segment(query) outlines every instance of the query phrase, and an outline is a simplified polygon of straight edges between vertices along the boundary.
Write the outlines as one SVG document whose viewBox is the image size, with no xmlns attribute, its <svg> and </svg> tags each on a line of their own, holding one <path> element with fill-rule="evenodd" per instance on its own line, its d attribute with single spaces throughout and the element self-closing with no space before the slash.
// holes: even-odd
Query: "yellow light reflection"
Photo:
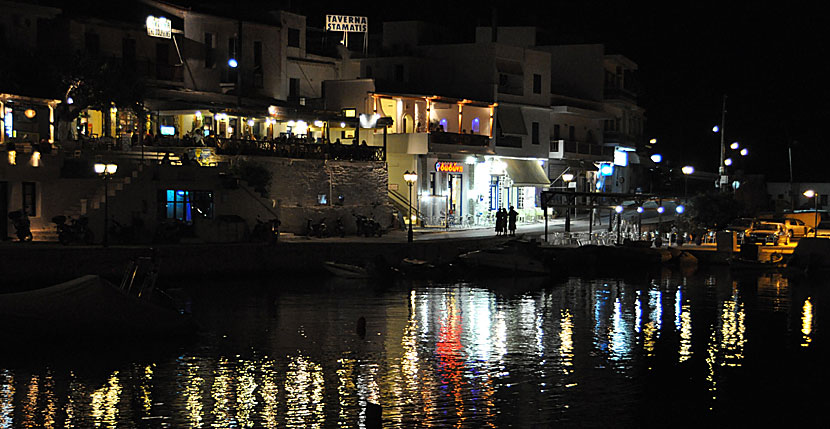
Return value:
<svg viewBox="0 0 830 429">
<path fill-rule="evenodd" d="M 563 371 L 566 375 L 573 373 L 574 346 L 573 341 L 573 331 L 574 327 L 573 316 L 569 310 L 561 310 L 560 326 L 561 328 L 559 336 L 560 342 L 560 355 L 563 367 Z"/>
<path fill-rule="evenodd" d="M 802 340 L 801 347 L 808 347 L 812 340 L 813 322 L 814 318 L 813 314 L 814 308 L 809 296 L 805 301 L 802 310 L 802 319 L 801 317 L 802 325 L 801 330 L 802 336 Z"/>
<path fill-rule="evenodd" d="M 119 411 L 117 407 L 122 389 L 118 376 L 118 371 L 115 371 L 110 377 L 107 385 L 94 391 L 91 396 L 91 416 L 96 426 L 102 426 L 115 427 L 117 423 L 118 413 Z"/>
<path fill-rule="evenodd" d="M 252 417 L 254 413 L 257 402 L 254 394 L 257 384 L 253 375 L 255 371 L 254 364 L 250 361 L 241 361 L 240 366 L 237 370 L 236 383 L 236 420 L 239 425 L 243 427 L 253 427 Z"/>
<path fill-rule="evenodd" d="M 229 426 L 232 424 L 230 411 L 230 400 L 232 389 L 231 385 L 234 376 L 232 368 L 229 367 L 229 362 L 225 357 L 218 361 L 214 381 L 211 388 L 211 393 L 214 403 L 213 409 L 211 411 L 214 420 L 214 424 L 220 426 Z"/>
<path fill-rule="evenodd" d="M 37 399 L 39 388 L 38 377 L 33 375 L 29 383 L 25 401 L 22 408 L 22 422 L 20 423 L 21 427 L 36 427 L 36 419 L 38 411 L 37 408 Z"/>
<path fill-rule="evenodd" d="M 191 426 L 198 427 L 202 425 L 204 417 L 203 400 L 202 390 L 205 383 L 204 378 L 200 376 L 200 366 L 186 361 L 184 370 L 185 378 L 182 382 L 185 401 L 186 414 Z"/>
<path fill-rule="evenodd" d="M 286 374 L 285 391 L 287 408 L 285 419 L 285 426 L 322 427 L 324 420 L 324 384 L 322 367 L 302 356 L 297 356 L 292 358 Z"/>
<path fill-rule="evenodd" d="M 684 362 L 692 357 L 692 327 L 691 306 L 689 304 L 682 306 L 682 311 L 680 316 L 681 320 L 680 339 L 679 362 Z"/>
<path fill-rule="evenodd" d="M 737 290 L 733 292 L 732 299 L 724 301 L 722 308 L 720 320 L 721 324 L 721 344 L 720 349 L 724 352 L 722 365 L 733 366 L 741 366 L 743 357 L 743 353 L 746 340 L 745 310 L 743 304 L 738 302 Z"/>
<path fill-rule="evenodd" d="M 264 422 L 266 427 L 271 428 L 275 428 L 279 426 L 278 420 L 279 414 L 279 388 L 277 382 L 277 375 L 275 371 L 275 364 L 271 361 L 263 360 L 260 365 L 259 371 L 263 375 L 261 387 L 259 391 L 264 403 L 261 412 L 261 417 Z"/>
</svg>

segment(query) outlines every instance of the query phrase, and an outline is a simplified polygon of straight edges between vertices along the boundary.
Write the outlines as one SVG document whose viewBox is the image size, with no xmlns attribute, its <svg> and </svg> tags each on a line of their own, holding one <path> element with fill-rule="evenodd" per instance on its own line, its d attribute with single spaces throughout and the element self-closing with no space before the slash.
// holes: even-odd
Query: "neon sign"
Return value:
<svg viewBox="0 0 830 429">
<path fill-rule="evenodd" d="M 156 17 L 151 15 L 146 18 L 146 27 L 148 36 L 171 39 L 172 35 L 172 21 L 163 17 Z"/>
<path fill-rule="evenodd" d="M 456 162 L 442 162 L 440 161 L 435 163 L 435 170 L 438 172 L 463 173 L 463 164 Z"/>
</svg>

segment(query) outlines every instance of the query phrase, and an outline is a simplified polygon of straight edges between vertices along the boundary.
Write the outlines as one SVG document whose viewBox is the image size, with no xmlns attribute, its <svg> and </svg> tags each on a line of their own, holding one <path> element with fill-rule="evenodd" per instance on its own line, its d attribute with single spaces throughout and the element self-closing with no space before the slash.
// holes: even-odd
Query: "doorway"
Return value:
<svg viewBox="0 0 830 429">
<path fill-rule="evenodd" d="M 462 214 L 462 174 L 448 174 L 448 188 L 449 192 L 448 205 L 448 220 L 452 221 L 449 223 L 456 223 Z"/>
</svg>

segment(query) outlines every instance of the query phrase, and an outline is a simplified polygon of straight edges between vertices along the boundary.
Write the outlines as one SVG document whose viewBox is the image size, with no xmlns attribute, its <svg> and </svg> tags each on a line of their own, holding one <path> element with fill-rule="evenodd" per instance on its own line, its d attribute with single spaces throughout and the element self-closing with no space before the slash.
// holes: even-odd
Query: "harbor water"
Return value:
<svg viewBox="0 0 830 429">
<path fill-rule="evenodd" d="M 267 278 L 176 284 L 190 295 L 190 310 L 203 329 L 193 338 L 135 344 L 99 344 L 78 349 L 4 349 L 0 355 L 0 427 L 366 427 L 366 403 L 380 404 L 384 427 L 698 427 L 704 425 L 818 425 L 828 379 L 826 322 L 829 282 L 822 280 L 793 280 L 776 273 L 733 273 L 723 266 L 685 272 L 666 269 L 617 278 L 483 278 L 460 281 L 401 280 L 388 284 L 332 278 Z"/>
</svg>

